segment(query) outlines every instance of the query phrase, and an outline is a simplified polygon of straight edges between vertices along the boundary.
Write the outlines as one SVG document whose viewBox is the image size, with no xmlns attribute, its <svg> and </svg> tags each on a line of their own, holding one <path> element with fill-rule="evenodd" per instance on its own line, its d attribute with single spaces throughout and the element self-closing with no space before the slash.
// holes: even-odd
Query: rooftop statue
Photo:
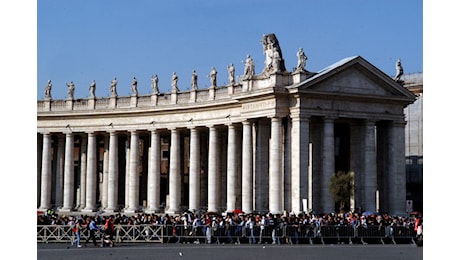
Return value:
<svg viewBox="0 0 460 260">
<path fill-rule="evenodd" d="M 235 84 L 234 71 L 235 69 L 233 64 L 229 64 L 231 65 L 227 66 L 228 72 L 228 80 L 230 85 L 234 85 Z"/>
<path fill-rule="evenodd" d="M 156 75 L 151 78 L 152 83 L 151 84 L 152 88 L 152 92 L 155 94 L 158 94 L 159 93 L 158 84 L 158 76 Z"/>
<path fill-rule="evenodd" d="M 117 83 L 117 78 L 115 77 L 111 82 L 110 88 L 111 96 L 113 97 L 117 97 L 117 93 L 116 89 Z"/>
<path fill-rule="evenodd" d="M 93 98 L 95 98 L 95 93 L 96 83 L 94 79 L 90 85 L 89 89 L 90 93 L 90 97 Z"/>
<path fill-rule="evenodd" d="M 284 66 L 284 61 L 279 43 L 274 33 L 266 35 L 263 35 L 261 42 L 263 46 L 263 51 L 266 57 L 264 62 L 265 66 L 261 74 L 269 75 L 286 71 L 285 64 Z"/>
<path fill-rule="evenodd" d="M 137 86 L 137 81 L 136 77 L 133 77 L 133 80 L 131 86 L 132 94 L 133 96 L 137 96 L 138 95 Z"/>
<path fill-rule="evenodd" d="M 401 60 L 399 58 L 396 63 L 396 74 L 394 80 L 398 82 L 398 81 L 402 81 L 400 79 L 403 74 L 403 68 L 401 64 Z"/>
<path fill-rule="evenodd" d="M 245 61 L 244 76 L 245 79 L 250 79 L 254 74 L 255 69 L 255 65 L 253 60 L 249 54 L 248 54 Z"/>
<path fill-rule="evenodd" d="M 213 87 L 218 86 L 216 85 L 217 77 L 217 72 L 215 68 L 216 67 L 212 67 L 210 74 L 207 76 L 210 77 L 211 85 Z"/>
<path fill-rule="evenodd" d="M 47 84 L 45 88 L 45 99 L 51 99 L 51 89 L 52 87 L 51 80 L 48 80 Z"/>
<path fill-rule="evenodd" d="M 198 88 L 197 79 L 198 81 L 198 76 L 195 69 L 194 71 L 193 69 L 192 74 L 191 84 L 192 90 L 197 90 Z"/>
<path fill-rule="evenodd" d="M 172 91 L 172 92 L 176 92 L 179 91 L 178 85 L 177 84 L 178 80 L 178 76 L 177 76 L 176 72 L 174 72 L 171 79 Z"/>
<path fill-rule="evenodd" d="M 303 48 L 299 48 L 298 52 L 297 53 L 297 58 L 298 62 L 295 71 L 305 71 L 306 62 L 308 58 L 307 57 L 303 50 Z"/>
<path fill-rule="evenodd" d="M 75 87 L 73 81 L 69 82 L 71 83 L 66 83 L 66 84 L 68 87 L 68 99 L 73 99 L 74 97 L 74 93 Z"/>
</svg>

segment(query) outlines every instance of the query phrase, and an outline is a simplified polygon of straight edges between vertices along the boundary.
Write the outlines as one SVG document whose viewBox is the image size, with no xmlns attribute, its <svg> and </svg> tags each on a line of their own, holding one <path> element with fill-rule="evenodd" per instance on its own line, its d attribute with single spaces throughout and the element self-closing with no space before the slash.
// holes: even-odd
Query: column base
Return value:
<svg viewBox="0 0 460 260">
<path fill-rule="evenodd" d="M 82 208 L 81 212 L 95 212 L 98 210 L 94 209 L 87 208 L 83 209 Z"/>
<path fill-rule="evenodd" d="M 118 210 L 114 209 L 106 209 L 103 211 L 107 213 L 111 213 L 120 212 Z"/>
<path fill-rule="evenodd" d="M 179 214 L 182 212 L 178 209 L 167 209 L 169 210 L 165 211 L 165 213 L 170 214 Z"/>
<path fill-rule="evenodd" d="M 134 213 L 141 212 L 135 209 L 126 209 L 122 212 L 127 213 Z"/>
<path fill-rule="evenodd" d="M 159 209 L 146 209 L 145 212 L 146 213 L 150 214 L 153 213 L 161 213 L 161 210 Z"/>
<path fill-rule="evenodd" d="M 46 212 L 50 209 L 51 209 L 51 207 L 41 207 L 36 210 Z"/>
<path fill-rule="evenodd" d="M 63 208 L 56 210 L 61 213 L 69 213 L 73 210 L 69 208 Z"/>
</svg>

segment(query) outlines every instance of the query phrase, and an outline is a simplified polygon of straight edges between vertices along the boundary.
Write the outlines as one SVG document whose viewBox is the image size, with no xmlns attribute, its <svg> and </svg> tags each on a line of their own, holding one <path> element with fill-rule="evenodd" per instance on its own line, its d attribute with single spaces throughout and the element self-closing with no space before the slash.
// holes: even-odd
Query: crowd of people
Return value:
<svg viewBox="0 0 460 260">
<path fill-rule="evenodd" d="M 49 210 L 44 214 L 38 215 L 37 225 L 67 225 L 76 227 L 76 245 L 81 246 L 79 233 L 86 228 L 89 232 L 87 243 L 92 240 L 97 246 L 95 235 L 98 231 L 104 232 L 113 247 L 113 236 L 116 225 L 143 225 L 162 226 L 166 227 L 165 234 L 169 243 L 190 243 L 190 237 L 195 238 L 194 243 L 240 243 L 240 238 L 245 237 L 250 244 L 262 243 L 263 239 L 271 235 L 271 244 L 298 244 L 301 237 L 306 236 L 316 228 L 327 226 L 362 228 L 369 226 L 375 226 L 383 228 L 402 227 L 415 232 L 419 237 L 423 223 L 422 215 L 412 216 L 392 216 L 388 214 L 362 214 L 350 212 L 342 213 L 318 214 L 311 213 L 305 214 L 259 214 L 255 213 L 245 214 L 241 212 L 218 214 L 210 212 L 198 213 L 187 211 L 181 214 L 171 215 L 167 214 L 139 213 L 128 215 L 117 213 L 110 215 L 98 213 L 93 216 L 83 215 L 75 216 L 61 215 Z"/>
</svg>

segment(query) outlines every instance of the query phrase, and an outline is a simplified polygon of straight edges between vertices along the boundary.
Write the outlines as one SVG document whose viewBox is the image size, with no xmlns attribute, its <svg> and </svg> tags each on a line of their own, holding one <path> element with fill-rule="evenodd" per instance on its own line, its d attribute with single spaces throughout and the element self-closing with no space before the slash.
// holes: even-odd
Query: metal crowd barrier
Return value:
<svg viewBox="0 0 460 260">
<path fill-rule="evenodd" d="M 370 243 L 393 244 L 415 244 L 416 232 L 412 226 L 369 226 L 365 227 L 341 226 L 330 225 L 326 226 L 300 226 L 290 225 L 279 228 L 274 228 L 267 226 L 262 229 L 255 224 L 252 230 L 247 226 L 214 227 L 183 225 L 159 225 L 143 224 L 141 225 L 115 225 L 115 230 L 113 235 L 115 243 L 233 243 L 249 243 L 304 244 L 366 244 Z M 75 235 L 69 225 L 37 225 L 37 243 L 74 243 Z M 89 236 L 89 229 L 82 229 L 80 241 L 85 242 Z"/>
</svg>

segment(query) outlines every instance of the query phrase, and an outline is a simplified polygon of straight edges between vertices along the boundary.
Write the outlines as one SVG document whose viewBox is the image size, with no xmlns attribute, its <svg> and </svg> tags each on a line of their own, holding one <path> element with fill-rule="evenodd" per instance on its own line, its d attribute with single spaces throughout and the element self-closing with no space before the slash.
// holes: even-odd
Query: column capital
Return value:
<svg viewBox="0 0 460 260">
<path fill-rule="evenodd" d="M 243 121 L 242 122 L 243 125 L 248 125 L 252 124 L 252 121 L 248 119 L 247 119 Z"/>
<path fill-rule="evenodd" d="M 311 115 L 305 115 L 297 113 L 293 113 L 295 114 L 291 114 L 290 117 L 292 121 L 303 120 L 309 120 L 311 117 Z"/>
<path fill-rule="evenodd" d="M 405 127 L 407 123 L 406 121 L 402 120 L 393 120 L 392 122 L 391 120 L 391 125 L 394 127 Z"/>
<path fill-rule="evenodd" d="M 325 116 L 323 119 L 324 122 L 333 122 L 338 118 L 331 116 Z"/>
<path fill-rule="evenodd" d="M 283 118 L 275 115 L 270 117 L 271 121 L 281 121 L 282 119 Z"/>
<path fill-rule="evenodd" d="M 365 119 L 365 124 L 369 125 L 370 124 L 376 125 L 375 124 L 377 120 L 373 119 Z"/>
</svg>

